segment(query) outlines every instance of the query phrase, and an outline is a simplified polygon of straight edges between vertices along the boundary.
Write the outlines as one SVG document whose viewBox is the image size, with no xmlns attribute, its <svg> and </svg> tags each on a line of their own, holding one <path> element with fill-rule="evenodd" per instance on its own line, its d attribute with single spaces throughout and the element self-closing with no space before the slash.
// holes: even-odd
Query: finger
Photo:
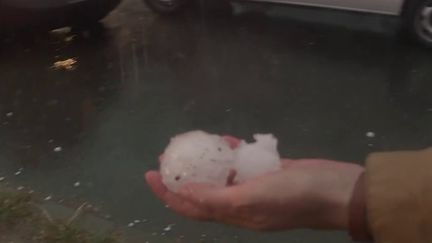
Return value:
<svg viewBox="0 0 432 243">
<path fill-rule="evenodd" d="M 170 192 L 168 193 L 167 193 L 165 197 L 165 201 L 170 209 L 179 214 L 186 217 L 199 220 L 210 220 L 212 219 L 211 215 L 208 211 L 208 210 L 199 206 L 188 200 L 183 198 L 180 196 L 176 194 Z"/>
<path fill-rule="evenodd" d="M 241 139 L 237 138 L 233 136 L 227 135 L 223 136 L 222 136 L 225 141 L 229 143 L 230 147 L 233 149 L 237 148 L 240 144 L 241 143 Z"/>
<path fill-rule="evenodd" d="M 219 188 L 211 185 L 205 184 L 189 184 L 179 190 L 179 194 L 183 197 L 186 198 L 195 204 L 212 211 L 221 212 L 227 209 L 232 208 L 233 202 L 237 196 L 235 190 L 235 186 L 226 188 Z"/>
<path fill-rule="evenodd" d="M 145 178 L 147 183 L 150 187 L 150 188 L 157 197 L 163 201 L 165 201 L 166 194 L 168 193 L 168 190 L 162 182 L 162 179 L 161 174 L 157 171 L 150 171 L 145 174 Z"/>
<path fill-rule="evenodd" d="M 249 197 L 245 191 L 250 191 L 251 188 L 244 186 L 244 184 L 227 188 L 217 188 L 211 185 L 199 184 L 190 184 L 181 189 L 179 193 L 184 197 L 187 198 L 196 204 L 204 208 L 207 207 L 212 220 L 222 223 L 236 226 L 259 229 L 259 226 L 255 227 L 253 222 L 251 222 L 252 215 L 253 213 L 247 208 Z M 246 206 L 245 209 L 241 207 Z"/>
<path fill-rule="evenodd" d="M 146 181 L 149 185 L 151 189 L 159 199 L 165 203 L 171 209 L 177 213 L 186 217 L 201 220 L 210 220 L 211 218 L 209 213 L 204 210 L 200 208 L 176 194 L 169 191 L 163 183 L 160 173 L 156 171 L 150 171 L 145 174 Z"/>
<path fill-rule="evenodd" d="M 165 154 L 161 154 L 160 156 L 159 154 L 158 160 L 159 164 L 163 161 L 164 155 Z"/>
</svg>

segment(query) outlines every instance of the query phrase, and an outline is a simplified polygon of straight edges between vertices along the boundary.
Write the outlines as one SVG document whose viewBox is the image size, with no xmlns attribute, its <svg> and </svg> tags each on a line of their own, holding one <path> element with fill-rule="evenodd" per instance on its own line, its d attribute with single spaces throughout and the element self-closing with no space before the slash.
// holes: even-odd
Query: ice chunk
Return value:
<svg viewBox="0 0 432 243">
<path fill-rule="evenodd" d="M 170 143 L 166 149 L 162 158 L 160 171 L 162 176 L 163 183 L 167 186 L 169 190 L 176 192 L 182 185 L 190 183 L 206 183 L 221 187 L 226 186 L 229 175 L 232 170 L 236 171 L 235 183 L 241 183 L 252 178 L 271 172 L 279 170 L 281 166 L 279 154 L 277 148 L 277 140 L 272 134 L 258 134 L 254 135 L 256 142 L 249 144 L 243 141 L 237 149 L 231 149 L 228 143 L 223 137 L 206 133 L 202 131 L 193 131 L 173 137 Z"/>
<path fill-rule="evenodd" d="M 227 179 L 232 168 L 234 156 L 234 151 L 230 148 L 228 143 L 220 136 L 216 135 L 212 135 L 202 131 L 194 131 L 185 133 L 172 138 L 170 143 L 166 149 L 163 156 L 160 169 L 164 184 L 172 191 L 176 192 L 180 186 L 189 183 L 206 183 L 221 187 L 226 185 Z"/>
<path fill-rule="evenodd" d="M 254 138 L 256 142 L 247 144 L 243 141 L 240 145 L 236 150 L 236 155 L 234 163 L 234 167 L 237 173 L 235 180 L 236 183 L 241 183 L 251 178 L 255 177 L 281 169 L 280 157 L 277 149 L 277 145 L 278 141 L 273 135 L 267 134 L 255 134 Z"/>
</svg>

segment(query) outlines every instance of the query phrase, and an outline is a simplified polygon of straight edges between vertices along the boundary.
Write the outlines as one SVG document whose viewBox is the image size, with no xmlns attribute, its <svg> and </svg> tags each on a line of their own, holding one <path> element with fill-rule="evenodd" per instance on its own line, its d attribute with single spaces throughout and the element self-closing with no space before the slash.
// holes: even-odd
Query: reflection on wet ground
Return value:
<svg viewBox="0 0 432 243">
<path fill-rule="evenodd" d="M 349 242 L 343 233 L 321 233 L 305 231 L 266 235 L 209 224 L 193 222 L 177 217 L 157 201 L 143 182 L 143 172 L 156 166 L 156 159 L 171 135 L 193 129 L 201 129 L 248 138 L 255 132 L 272 132 L 281 139 L 280 149 L 283 155 L 291 157 L 321 157 L 361 162 L 370 151 L 423 148 L 432 144 L 432 95 L 430 51 L 402 44 L 395 38 L 392 21 L 368 16 L 270 6 L 237 7 L 232 15 L 215 15 L 204 12 L 188 13 L 170 19 L 154 16 L 137 0 L 127 0 L 107 18 L 100 29 L 78 33 L 71 39 L 43 35 L 3 39 L 0 56 L 0 175 L 13 185 L 27 187 L 52 196 L 52 200 L 87 201 L 97 206 L 103 215 L 112 215 L 112 221 L 125 226 L 135 219 L 147 221 L 134 227 L 151 234 L 150 242 L 263 242 Z M 74 57 L 78 61 L 74 70 L 56 70 L 52 68 L 54 62 Z M 369 130 L 377 134 L 373 139 L 364 136 Z M 163 230 L 169 224 L 175 224 L 168 233 Z"/>
</svg>

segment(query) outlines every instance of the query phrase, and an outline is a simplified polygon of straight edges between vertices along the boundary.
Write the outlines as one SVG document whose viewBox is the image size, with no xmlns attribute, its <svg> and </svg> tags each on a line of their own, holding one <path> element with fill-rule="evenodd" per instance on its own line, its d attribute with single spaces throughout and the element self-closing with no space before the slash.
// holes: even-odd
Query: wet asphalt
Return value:
<svg viewBox="0 0 432 243">
<path fill-rule="evenodd" d="M 247 138 L 257 132 L 271 132 L 280 139 L 280 151 L 286 158 L 318 157 L 361 163 L 370 152 L 376 151 L 424 148 L 432 144 L 432 73 L 431 50 L 403 43 L 396 36 L 397 20 L 393 18 L 271 5 L 237 4 L 229 12 L 217 13 L 207 9 L 191 10 L 172 18 L 160 17 L 152 13 L 138 0 L 125 0 L 122 5 L 103 21 L 101 26 L 66 34 L 73 39 L 65 40 L 64 36 L 35 33 L 31 36 L 3 37 L 0 52 L 0 177 L 12 185 L 25 187 L 57 200 L 76 202 L 88 201 L 119 225 L 124 226 L 136 219 L 147 219 L 146 223 L 137 224 L 135 228 L 153 235 L 136 242 L 297 242 L 320 243 L 350 242 L 345 233 L 301 231 L 268 234 L 258 233 L 217 225 L 190 221 L 173 214 L 152 195 L 142 179 L 146 170 L 157 168 L 157 158 L 173 134 L 195 129 Z M 52 69 L 53 62 L 75 57 L 77 62 L 76 69 L 69 71 Z M 163 230 L 168 224 L 175 224 L 169 233 Z M 375 137 L 367 137 L 366 132 L 373 132 Z"/>
</svg>

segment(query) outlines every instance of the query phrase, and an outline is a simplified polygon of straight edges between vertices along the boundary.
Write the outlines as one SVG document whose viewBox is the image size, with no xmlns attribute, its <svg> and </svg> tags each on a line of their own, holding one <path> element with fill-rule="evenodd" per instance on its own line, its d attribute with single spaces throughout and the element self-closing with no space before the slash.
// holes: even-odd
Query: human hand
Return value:
<svg viewBox="0 0 432 243">
<path fill-rule="evenodd" d="M 174 211 L 184 216 L 194 219 L 219 222 L 257 230 L 284 230 L 298 228 L 329 229 L 346 229 L 348 225 L 348 205 L 356 180 L 364 169 L 360 166 L 352 164 L 318 159 L 308 159 L 296 160 L 282 159 L 283 168 L 279 171 L 250 180 L 238 185 L 232 185 L 225 188 L 219 188 L 204 184 L 190 184 L 185 186 L 177 193 L 170 192 L 163 184 L 160 173 L 156 171 L 146 172 L 146 180 L 155 194 Z M 234 147 L 238 144 L 238 139 L 227 137 L 227 141 Z"/>
</svg>

